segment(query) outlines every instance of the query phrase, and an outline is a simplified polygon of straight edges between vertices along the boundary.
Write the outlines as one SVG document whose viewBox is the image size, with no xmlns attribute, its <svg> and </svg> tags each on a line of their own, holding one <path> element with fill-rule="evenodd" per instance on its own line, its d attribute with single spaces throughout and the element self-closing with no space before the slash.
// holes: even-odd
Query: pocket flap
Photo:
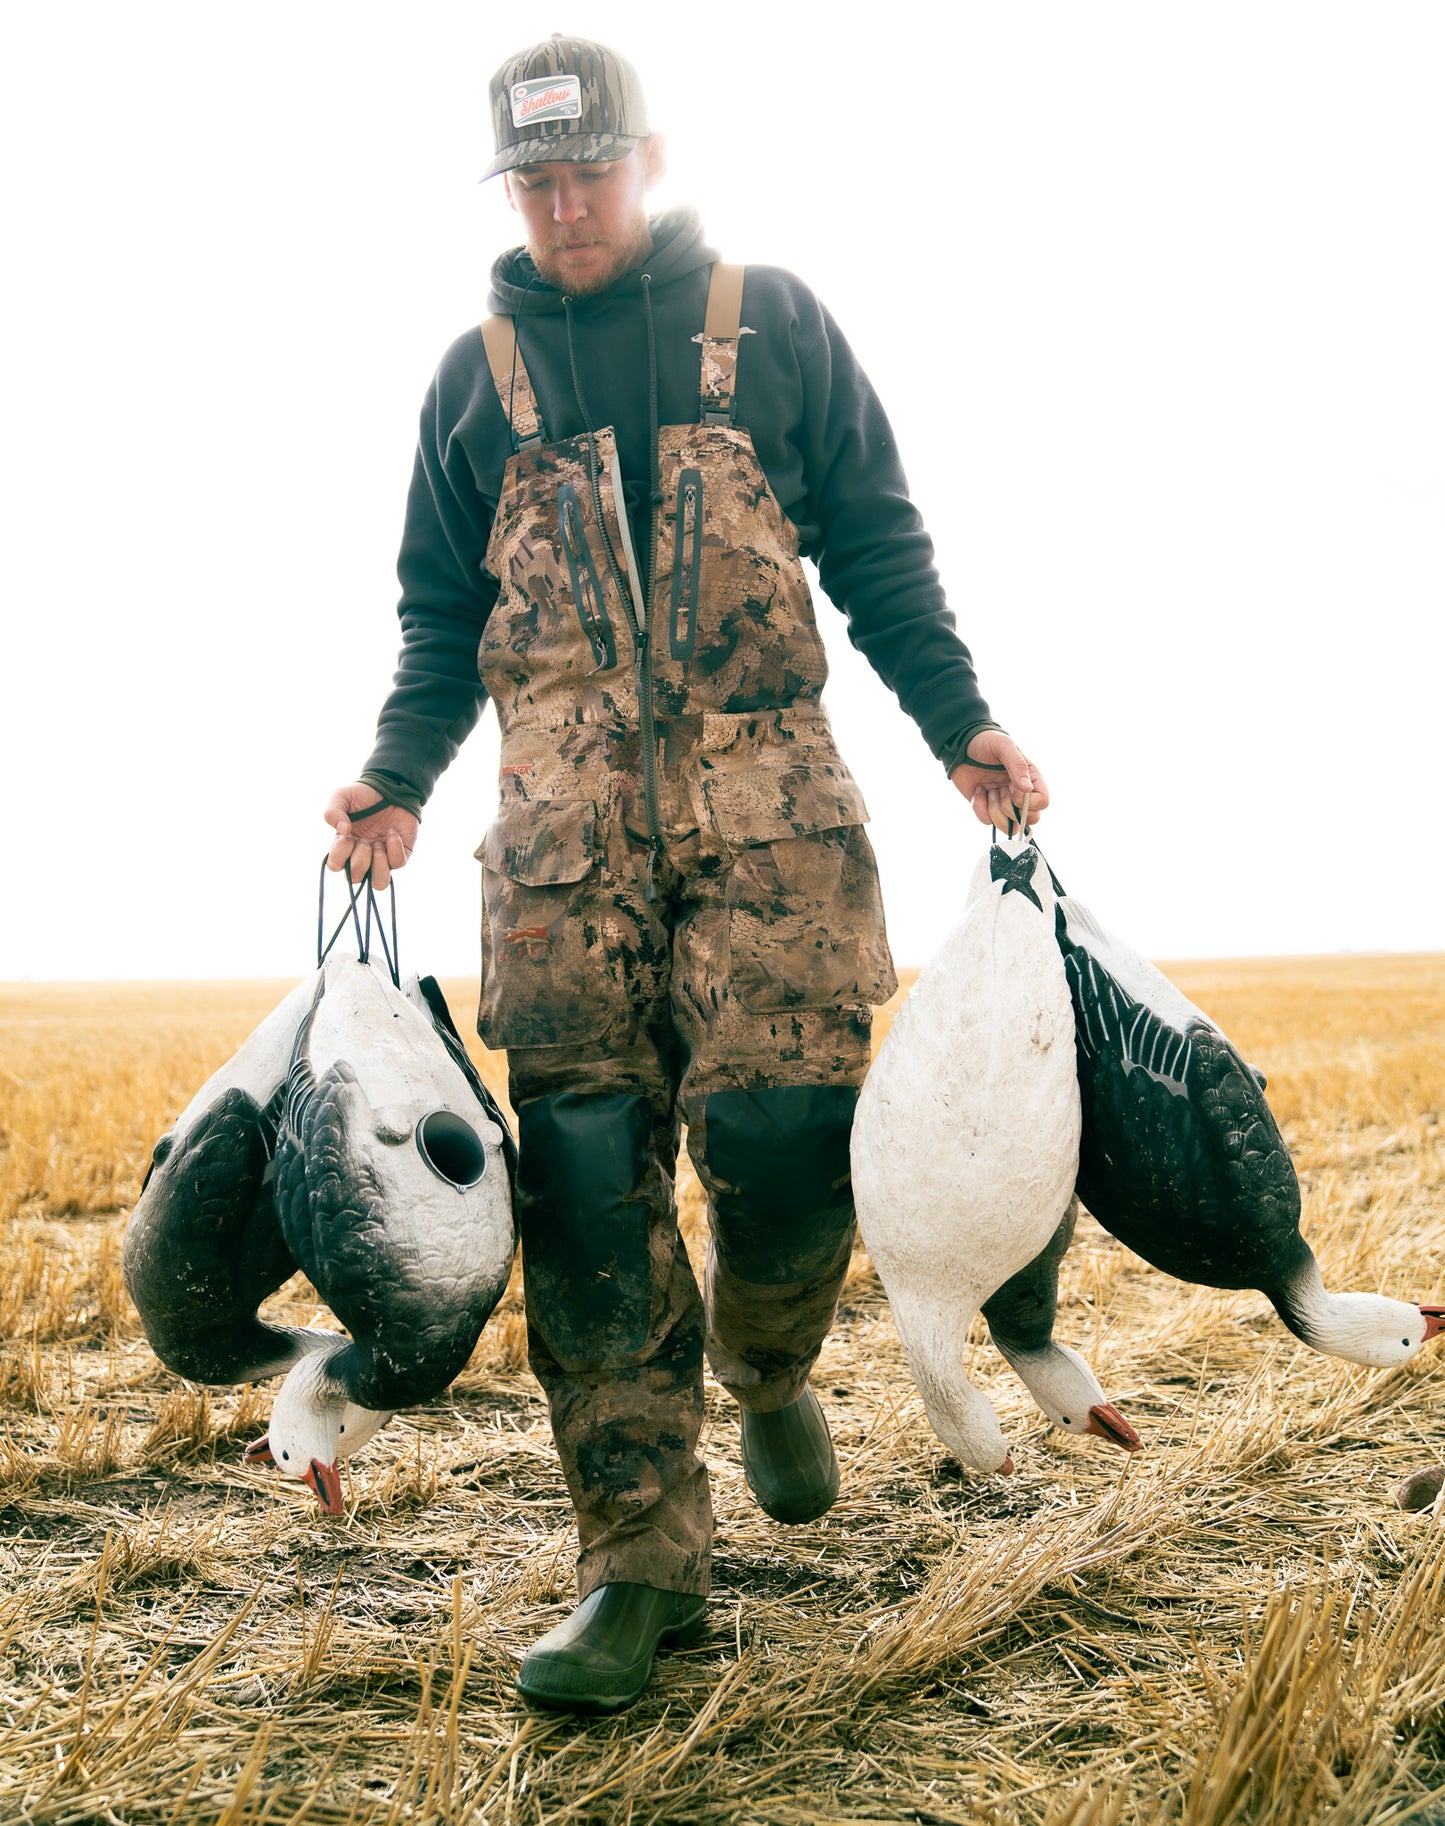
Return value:
<svg viewBox="0 0 1445 1826">
<path fill-rule="evenodd" d="M 759 766 L 736 772 L 718 772 L 706 779 L 705 790 L 715 824 L 724 838 L 734 844 L 760 844 L 817 831 L 861 825 L 869 819 L 857 782 L 843 768 L 815 763 L 776 767 Z"/>
<path fill-rule="evenodd" d="M 505 806 L 496 816 L 476 854 L 486 868 L 528 886 L 541 886 L 581 881 L 597 860 L 595 801 L 538 801 Z"/>
</svg>

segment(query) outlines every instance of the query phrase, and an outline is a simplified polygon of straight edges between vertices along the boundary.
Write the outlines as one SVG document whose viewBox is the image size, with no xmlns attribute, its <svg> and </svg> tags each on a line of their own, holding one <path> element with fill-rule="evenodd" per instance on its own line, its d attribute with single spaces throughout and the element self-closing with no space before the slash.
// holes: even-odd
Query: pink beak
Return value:
<svg viewBox="0 0 1445 1826">
<path fill-rule="evenodd" d="M 1133 1428 L 1116 1408 L 1109 1404 L 1099 1404 L 1089 1408 L 1089 1421 L 1086 1430 L 1088 1434 L 1100 1437 L 1130 1452 L 1143 1450 L 1143 1442 Z"/>
<path fill-rule="evenodd" d="M 266 1464 L 275 1463 L 269 1444 L 269 1436 L 263 1434 L 261 1438 L 247 1445 L 243 1453 L 243 1462 Z"/>
<path fill-rule="evenodd" d="M 1435 1305 L 1419 1307 L 1426 1324 L 1425 1341 L 1445 1333 L 1445 1306 Z"/>
<path fill-rule="evenodd" d="M 312 1458 L 301 1480 L 312 1490 L 324 1511 L 329 1514 L 338 1516 L 344 1514 L 339 1467 L 335 1464 L 327 1466 Z"/>
</svg>

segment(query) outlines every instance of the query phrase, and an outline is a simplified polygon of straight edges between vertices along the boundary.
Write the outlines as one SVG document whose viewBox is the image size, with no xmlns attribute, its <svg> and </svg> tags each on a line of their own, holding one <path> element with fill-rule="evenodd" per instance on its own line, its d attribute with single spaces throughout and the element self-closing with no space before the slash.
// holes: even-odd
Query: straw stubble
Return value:
<svg viewBox="0 0 1445 1826">
<path fill-rule="evenodd" d="M 631 1714 L 592 1723 L 527 1713 L 511 1687 L 520 1655 L 572 1602 L 570 1517 L 538 1394 L 528 1375 L 518 1280 L 448 1395 L 386 1428 L 349 1471 L 346 1518 L 326 1523 L 303 1490 L 240 1462 L 241 1443 L 263 1430 L 270 1391 L 190 1389 L 155 1365 L 119 1283 L 119 1237 L 155 1135 L 278 997 L 283 985 L 0 989 L 0 1820 L 207 1826 L 421 1826 L 433 1822 L 974 1822 L 1120 1826 L 1395 1822 L 1439 1814 L 1445 1778 L 1445 1538 L 1436 1504 L 1408 1513 L 1394 1499 L 1403 1478 L 1445 1457 L 1439 1364 L 1430 1353 L 1386 1376 L 1313 1355 L 1287 1337 L 1262 1298 L 1167 1282 L 1085 1220 L 1063 1271 L 1058 1335 L 1083 1351 L 1150 1447 L 1133 1460 L 1049 1428 L 975 1326 L 964 1350 L 1014 1443 L 1014 1479 L 964 1474 L 929 1434 L 871 1265 L 860 1251 L 816 1375 L 843 1465 L 843 1499 L 823 1522 L 785 1531 L 747 1499 L 732 1405 L 711 1388 L 706 1446 L 718 1516 L 714 1601 L 701 1641 L 660 1661 L 654 1687 Z M 1425 957 L 1180 965 L 1171 974 L 1263 1067 L 1305 1190 L 1305 1226 L 1331 1284 L 1423 1298 L 1445 1294 L 1445 958 Z M 330 1322 L 299 1278 L 272 1305 L 290 1323 Z M 705 1231 L 698 1187 L 687 1170 L 679 1181 L 684 1230 L 695 1254 Z M 478 1056 L 489 1083 L 503 1089 L 500 1060 Z"/>
</svg>

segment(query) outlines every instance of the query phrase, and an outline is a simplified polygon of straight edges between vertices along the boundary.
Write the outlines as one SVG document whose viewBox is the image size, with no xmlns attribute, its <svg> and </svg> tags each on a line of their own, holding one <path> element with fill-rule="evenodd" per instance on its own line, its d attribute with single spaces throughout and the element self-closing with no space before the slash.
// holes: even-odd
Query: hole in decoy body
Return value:
<svg viewBox="0 0 1445 1826">
<path fill-rule="evenodd" d="M 442 1179 L 460 1188 L 467 1188 L 479 1182 L 485 1170 L 485 1153 L 481 1142 L 474 1130 L 463 1120 L 450 1112 L 443 1110 L 430 1113 L 416 1126 L 417 1147 L 428 1167 Z"/>
</svg>

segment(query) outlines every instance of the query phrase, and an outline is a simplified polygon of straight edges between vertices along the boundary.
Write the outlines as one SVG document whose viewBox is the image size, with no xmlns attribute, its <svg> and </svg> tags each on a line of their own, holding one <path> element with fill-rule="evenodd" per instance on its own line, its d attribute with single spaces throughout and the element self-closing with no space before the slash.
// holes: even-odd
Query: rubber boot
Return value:
<svg viewBox="0 0 1445 1826">
<path fill-rule="evenodd" d="M 646 1689 L 658 1648 L 679 1643 L 695 1632 L 704 1617 L 707 1600 L 699 1595 L 658 1590 L 642 1584 L 613 1583 L 597 1586 L 566 1620 L 540 1639 L 523 1661 L 517 1680 L 518 1691 L 534 1704 L 547 1709 L 585 1713 L 611 1713 L 632 1705 Z"/>
<path fill-rule="evenodd" d="M 764 1512 L 781 1523 L 798 1524 L 817 1519 L 833 1505 L 839 1490 L 839 1470 L 823 1410 L 811 1388 L 807 1389 L 788 1407 L 762 1414 L 742 1410 L 742 1458 L 747 1484 Z"/>
</svg>

